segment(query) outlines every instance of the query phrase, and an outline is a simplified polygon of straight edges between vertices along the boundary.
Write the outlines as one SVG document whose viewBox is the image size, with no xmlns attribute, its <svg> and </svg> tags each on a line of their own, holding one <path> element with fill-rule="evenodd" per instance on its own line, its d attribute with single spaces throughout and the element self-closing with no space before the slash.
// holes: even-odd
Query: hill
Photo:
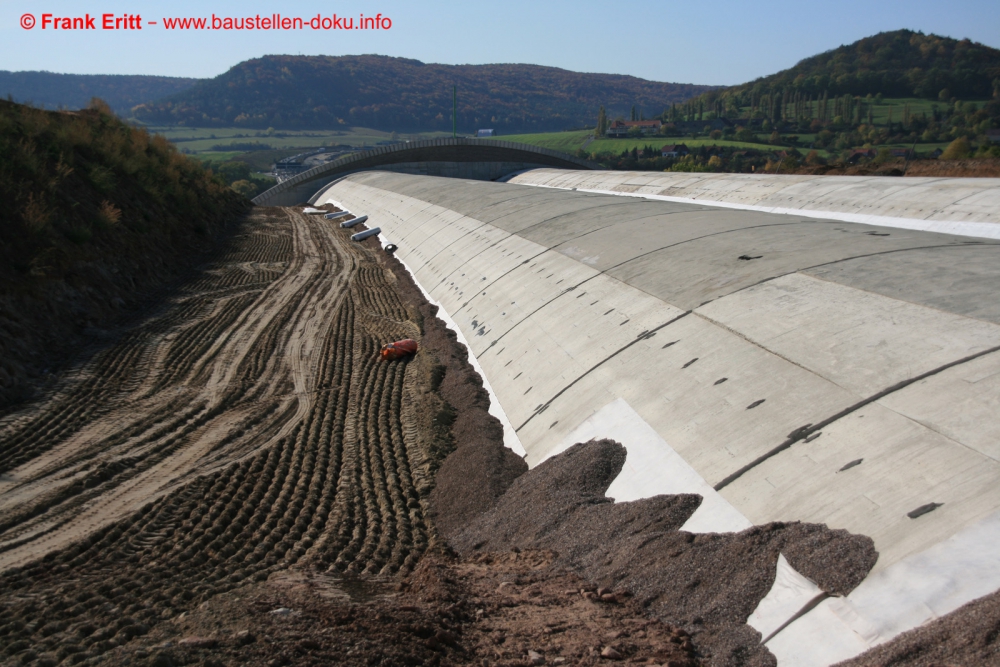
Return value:
<svg viewBox="0 0 1000 667">
<path fill-rule="evenodd" d="M 802 60 L 792 68 L 743 84 L 722 89 L 705 98 L 740 98 L 780 92 L 817 96 L 825 93 L 830 96 L 847 95 L 861 96 L 881 94 L 886 97 L 914 97 L 926 99 L 949 99 L 953 97 L 965 100 L 990 98 L 1000 87 L 1000 51 L 979 43 L 906 30 L 899 30 L 875 35 Z"/>
<path fill-rule="evenodd" d="M 103 108 L 74 112 L 53 112 L 0 101 L 0 212 L 0 407 L 27 396 L 26 379 L 38 375 L 81 344 L 83 331 L 89 327 L 106 327 L 209 250 L 229 222 L 250 204 L 194 161 L 182 155 L 164 139 L 127 126 Z"/>
<path fill-rule="evenodd" d="M 97 97 L 105 101 L 115 113 L 124 116 L 136 105 L 178 93 L 193 86 L 199 79 L 172 77 L 128 75 L 88 75 L 62 74 L 40 71 L 0 71 L 0 97 L 6 99 L 9 95 L 15 102 L 28 103 L 52 109 L 63 107 L 69 109 L 84 109 L 93 97 Z"/>
<path fill-rule="evenodd" d="M 240 63 L 221 75 L 168 98 L 134 108 L 136 118 L 151 123 L 187 123 L 202 126 L 264 128 L 329 128 L 340 124 L 392 131 L 452 130 L 452 86 L 458 89 L 458 130 L 466 133 L 487 126 L 502 132 L 560 130 L 594 125 L 599 107 L 604 104 L 610 116 L 629 113 L 634 104 L 648 115 L 712 89 L 708 86 L 653 82 L 629 76 L 580 73 L 556 68 L 522 64 L 460 65 L 426 64 L 416 60 L 372 55 L 354 56 L 269 56 Z"/>
</svg>

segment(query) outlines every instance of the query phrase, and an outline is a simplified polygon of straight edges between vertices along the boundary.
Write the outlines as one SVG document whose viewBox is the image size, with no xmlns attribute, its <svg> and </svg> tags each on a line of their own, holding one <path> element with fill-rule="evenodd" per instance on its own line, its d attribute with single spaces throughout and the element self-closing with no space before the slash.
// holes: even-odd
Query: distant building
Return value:
<svg viewBox="0 0 1000 667">
<path fill-rule="evenodd" d="M 991 129 L 986 132 L 988 140 L 992 143 L 1000 143 L 1000 129 Z"/>
<path fill-rule="evenodd" d="M 606 136 L 613 138 L 617 138 L 626 137 L 630 129 L 634 127 L 638 128 L 645 135 L 657 133 L 662 125 L 661 120 L 625 121 L 617 120 L 613 121 L 606 132 Z"/>
<path fill-rule="evenodd" d="M 908 148 L 890 148 L 890 155 L 894 158 L 898 158 L 911 159 L 913 156 L 913 151 Z"/>
<path fill-rule="evenodd" d="M 492 137 L 496 136 L 496 133 L 494 129 L 478 129 L 476 136 L 477 138 Z"/>
<path fill-rule="evenodd" d="M 689 154 L 689 148 L 684 144 L 670 144 L 662 147 L 661 152 L 661 157 L 676 157 Z"/>
<path fill-rule="evenodd" d="M 619 138 L 627 136 L 628 129 L 624 121 L 615 120 L 611 123 L 606 132 L 606 136 L 610 138 Z"/>
</svg>

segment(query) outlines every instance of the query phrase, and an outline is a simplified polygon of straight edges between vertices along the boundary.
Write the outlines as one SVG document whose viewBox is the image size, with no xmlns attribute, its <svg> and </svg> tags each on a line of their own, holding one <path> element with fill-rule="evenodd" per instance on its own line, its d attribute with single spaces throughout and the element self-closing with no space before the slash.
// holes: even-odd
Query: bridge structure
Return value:
<svg viewBox="0 0 1000 667">
<path fill-rule="evenodd" d="M 693 532 L 723 532 L 774 521 L 802 520 L 871 536 L 880 555 L 869 577 L 846 598 L 830 597 L 779 559 L 775 587 L 749 619 L 782 665 L 827 665 L 849 658 L 1000 588 L 1000 332 L 1000 179 L 838 178 L 610 172 L 541 168 L 494 183 L 372 170 L 333 178 L 307 198 L 369 216 L 426 293 L 466 343 L 492 394 L 511 446 L 532 466 L 590 437 L 610 437 L 625 445 L 629 458 L 607 494 L 622 502 L 664 493 L 699 493 L 705 500 L 683 528 Z"/>
<path fill-rule="evenodd" d="M 519 143 L 488 139 L 459 138 L 417 141 L 378 147 L 371 150 L 355 153 L 297 174 L 254 198 L 254 204 L 266 206 L 285 206 L 303 202 L 324 186 L 351 173 L 374 170 L 479 180 L 496 180 L 524 170 L 545 167 L 579 170 L 597 169 L 597 165 L 556 151 Z"/>
</svg>

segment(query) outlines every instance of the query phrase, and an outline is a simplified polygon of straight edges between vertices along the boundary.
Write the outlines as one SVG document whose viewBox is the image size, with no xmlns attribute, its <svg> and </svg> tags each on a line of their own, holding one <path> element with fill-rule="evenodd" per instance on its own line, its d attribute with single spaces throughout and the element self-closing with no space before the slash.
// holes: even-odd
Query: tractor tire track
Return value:
<svg viewBox="0 0 1000 667">
<path fill-rule="evenodd" d="M 387 340 L 421 337 L 414 308 L 399 299 L 395 276 L 376 261 L 373 249 L 350 242 L 346 231 L 293 209 L 257 209 L 229 253 L 184 288 L 172 308 L 148 320 L 81 369 L 80 380 L 68 384 L 49 405 L 35 406 L 1 425 L 0 492 L 0 659 L 29 664 L 39 656 L 79 663 L 94 658 L 211 597 L 287 568 L 306 567 L 365 576 L 409 573 L 435 538 L 425 514 L 434 470 L 448 448 L 440 433 L 428 431 L 418 417 L 432 387 L 434 360 L 423 351 L 408 359 L 380 362 L 377 351 Z M 268 271 L 245 270 L 247 263 L 267 265 Z"/>
</svg>

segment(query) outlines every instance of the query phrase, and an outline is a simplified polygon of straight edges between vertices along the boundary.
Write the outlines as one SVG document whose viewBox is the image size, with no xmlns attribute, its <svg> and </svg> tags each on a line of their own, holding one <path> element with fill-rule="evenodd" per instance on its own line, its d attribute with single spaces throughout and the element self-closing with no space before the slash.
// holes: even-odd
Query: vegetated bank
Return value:
<svg viewBox="0 0 1000 667">
<path fill-rule="evenodd" d="M 0 245 L 0 409 L 31 396 L 28 378 L 38 378 L 82 343 L 100 338 L 102 329 L 127 316 L 129 310 L 205 256 L 233 223 L 248 210 L 249 202 L 218 181 L 195 161 L 180 155 L 168 141 L 123 124 L 100 102 L 80 112 L 53 112 L 0 101 Z"/>
</svg>

